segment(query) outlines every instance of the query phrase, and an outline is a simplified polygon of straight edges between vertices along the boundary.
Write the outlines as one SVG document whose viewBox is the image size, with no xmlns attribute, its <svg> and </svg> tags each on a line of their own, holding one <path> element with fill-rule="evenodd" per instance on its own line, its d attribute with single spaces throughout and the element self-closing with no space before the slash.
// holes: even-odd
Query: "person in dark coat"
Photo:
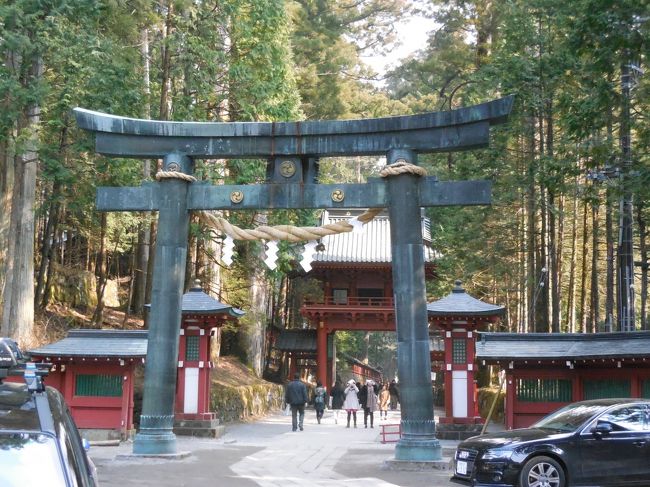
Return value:
<svg viewBox="0 0 650 487">
<path fill-rule="evenodd" d="M 308 401 L 307 389 L 304 383 L 298 379 L 301 377 L 296 373 L 293 380 L 287 384 L 285 391 L 285 402 L 290 405 L 292 416 L 292 431 L 296 431 L 299 427 L 302 432 L 303 429 L 305 409 L 305 405 Z"/>
<path fill-rule="evenodd" d="M 320 381 L 317 381 L 317 386 L 314 391 L 314 406 L 316 413 L 317 421 L 319 425 L 323 416 L 326 405 L 327 392 Z"/>
<path fill-rule="evenodd" d="M 335 424 L 338 424 L 338 418 L 339 412 L 342 408 L 345 398 L 345 393 L 340 380 L 337 380 L 332 388 L 330 392 L 331 399 L 331 407 L 334 412 L 334 416 Z"/>
<path fill-rule="evenodd" d="M 377 393 L 378 386 L 372 379 L 368 379 L 362 389 L 364 393 L 365 401 L 361 403 L 364 411 L 364 425 L 366 429 L 368 426 L 368 418 L 370 418 L 370 427 L 374 429 L 374 413 L 378 408 L 378 402 Z"/>
<path fill-rule="evenodd" d="M 399 401 L 399 389 L 397 384 L 395 380 L 394 379 L 390 382 L 389 386 L 390 402 L 390 408 L 391 410 L 395 410 Z"/>
</svg>

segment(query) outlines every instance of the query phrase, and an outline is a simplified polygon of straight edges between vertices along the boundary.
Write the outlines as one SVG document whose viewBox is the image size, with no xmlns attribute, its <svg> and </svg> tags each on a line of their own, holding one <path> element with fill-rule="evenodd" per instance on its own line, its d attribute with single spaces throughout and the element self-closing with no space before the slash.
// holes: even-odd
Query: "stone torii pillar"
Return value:
<svg viewBox="0 0 650 487">
<path fill-rule="evenodd" d="M 180 176 L 133 188 L 97 188 L 97 207 L 98 211 L 160 211 L 153 278 L 152 302 L 142 414 L 133 449 L 134 454 L 175 454 L 177 450 L 173 431 L 176 364 L 190 211 L 207 210 L 330 208 L 390 208 L 398 350 L 398 368 L 400 376 L 403 436 L 395 450 L 395 460 L 433 461 L 441 459 L 441 448 L 435 437 L 429 356 L 422 241 L 420 229 L 420 207 L 490 204 L 490 181 L 439 182 L 436 178 L 405 174 L 361 184 L 316 184 L 319 158 L 330 156 L 384 155 L 389 165 L 416 164 L 416 154 L 474 149 L 488 146 L 490 126 L 505 121 L 512 107 L 513 97 L 506 98 L 458 110 L 407 116 L 360 120 L 259 123 L 255 122 L 214 123 L 172 122 L 131 119 L 77 108 L 75 113 L 78 126 L 95 134 L 96 152 L 115 157 L 163 159 L 163 172 Z M 229 158 L 267 158 L 267 184 L 218 186 L 191 182 L 195 159 L 225 159 Z"/>
</svg>

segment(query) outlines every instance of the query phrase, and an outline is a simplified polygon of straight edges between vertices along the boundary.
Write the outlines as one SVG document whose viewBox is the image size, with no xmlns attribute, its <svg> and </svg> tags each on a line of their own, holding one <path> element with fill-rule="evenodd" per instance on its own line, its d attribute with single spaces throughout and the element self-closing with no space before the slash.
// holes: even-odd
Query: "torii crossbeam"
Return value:
<svg viewBox="0 0 650 487">
<path fill-rule="evenodd" d="M 134 188 L 97 188 L 97 208 L 101 211 L 159 211 L 159 220 L 153 277 L 152 301 L 142 414 L 133 449 L 134 454 L 176 454 L 176 438 L 172 431 L 179 333 L 190 211 L 203 209 L 342 208 L 388 208 L 391 230 L 401 404 L 402 438 L 395 447 L 396 460 L 430 461 L 441 460 L 441 449 L 435 434 L 424 273 L 423 245 L 420 224 L 420 208 L 424 206 L 477 205 L 490 204 L 490 181 L 439 182 L 435 177 L 421 177 L 407 173 L 362 184 L 317 185 L 318 159 L 327 156 L 386 155 L 388 167 L 397 163 L 417 164 L 417 153 L 445 152 L 480 148 L 488 145 L 490 126 L 504 122 L 511 111 L 514 98 L 506 97 L 491 102 L 457 110 L 416 115 L 362 120 L 258 123 L 250 122 L 224 123 L 171 122 L 131 119 L 76 108 L 75 113 L 79 127 L 94 133 L 97 153 L 118 157 L 163 159 L 163 170 L 192 175 L 195 159 L 234 158 L 264 158 L 268 160 L 266 184 L 214 186 L 172 178 Z"/>
</svg>

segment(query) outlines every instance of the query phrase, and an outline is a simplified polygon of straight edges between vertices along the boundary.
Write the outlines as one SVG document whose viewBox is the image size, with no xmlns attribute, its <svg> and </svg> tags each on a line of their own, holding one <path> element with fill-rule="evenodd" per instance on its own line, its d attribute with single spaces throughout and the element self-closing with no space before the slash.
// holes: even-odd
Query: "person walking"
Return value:
<svg viewBox="0 0 650 487">
<path fill-rule="evenodd" d="M 347 386 L 344 391 L 345 399 L 343 405 L 343 409 L 347 410 L 347 428 L 350 428 L 350 421 L 352 416 L 354 420 L 354 428 L 358 427 L 357 426 L 357 419 L 356 412 L 360 407 L 358 397 L 357 395 L 359 391 L 354 379 L 350 379 L 347 384 Z"/>
<path fill-rule="evenodd" d="M 327 395 L 327 393 L 321 382 L 317 380 L 317 386 L 314 392 L 314 407 L 316 411 L 316 416 L 318 424 L 320 424 L 324 413 L 325 407 L 325 402 Z"/>
<path fill-rule="evenodd" d="M 395 410 L 399 401 L 399 389 L 396 381 L 393 379 L 390 383 L 389 387 L 390 401 L 390 408 L 391 410 Z"/>
<path fill-rule="evenodd" d="M 368 417 L 370 420 L 370 427 L 374 429 L 374 413 L 378 408 L 378 400 L 376 392 L 376 384 L 372 379 L 368 379 L 363 387 L 365 394 L 365 400 L 362 404 L 364 411 L 364 425 L 366 429 L 368 426 Z"/>
<path fill-rule="evenodd" d="M 390 394 L 388 388 L 388 384 L 384 383 L 381 390 L 379 394 L 379 401 L 380 421 L 382 418 L 387 419 L 387 412 L 389 407 L 390 399 Z"/>
<path fill-rule="evenodd" d="M 331 408 L 334 412 L 334 416 L 335 424 L 338 424 L 338 419 L 339 411 L 342 409 L 345 398 L 345 393 L 340 380 L 337 379 L 335 383 L 330 392 L 331 400 Z"/>
<path fill-rule="evenodd" d="M 304 383 L 300 381 L 300 377 L 298 373 L 296 373 L 293 380 L 286 386 L 285 395 L 285 402 L 290 405 L 292 416 L 292 431 L 297 431 L 298 427 L 302 432 L 303 430 L 305 405 L 308 402 L 307 389 Z"/>
</svg>

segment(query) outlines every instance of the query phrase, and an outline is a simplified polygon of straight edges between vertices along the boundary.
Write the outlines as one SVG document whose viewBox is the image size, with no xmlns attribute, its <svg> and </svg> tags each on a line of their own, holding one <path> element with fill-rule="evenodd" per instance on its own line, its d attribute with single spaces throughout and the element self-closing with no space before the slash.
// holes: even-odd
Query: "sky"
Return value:
<svg viewBox="0 0 650 487">
<path fill-rule="evenodd" d="M 435 28 L 434 20 L 418 16 L 411 16 L 397 24 L 397 36 L 402 45 L 387 54 L 382 56 L 362 57 L 363 60 L 380 74 L 384 74 L 390 67 L 398 64 L 400 60 L 407 57 L 416 51 L 425 47 L 428 37 L 427 33 Z"/>
</svg>

